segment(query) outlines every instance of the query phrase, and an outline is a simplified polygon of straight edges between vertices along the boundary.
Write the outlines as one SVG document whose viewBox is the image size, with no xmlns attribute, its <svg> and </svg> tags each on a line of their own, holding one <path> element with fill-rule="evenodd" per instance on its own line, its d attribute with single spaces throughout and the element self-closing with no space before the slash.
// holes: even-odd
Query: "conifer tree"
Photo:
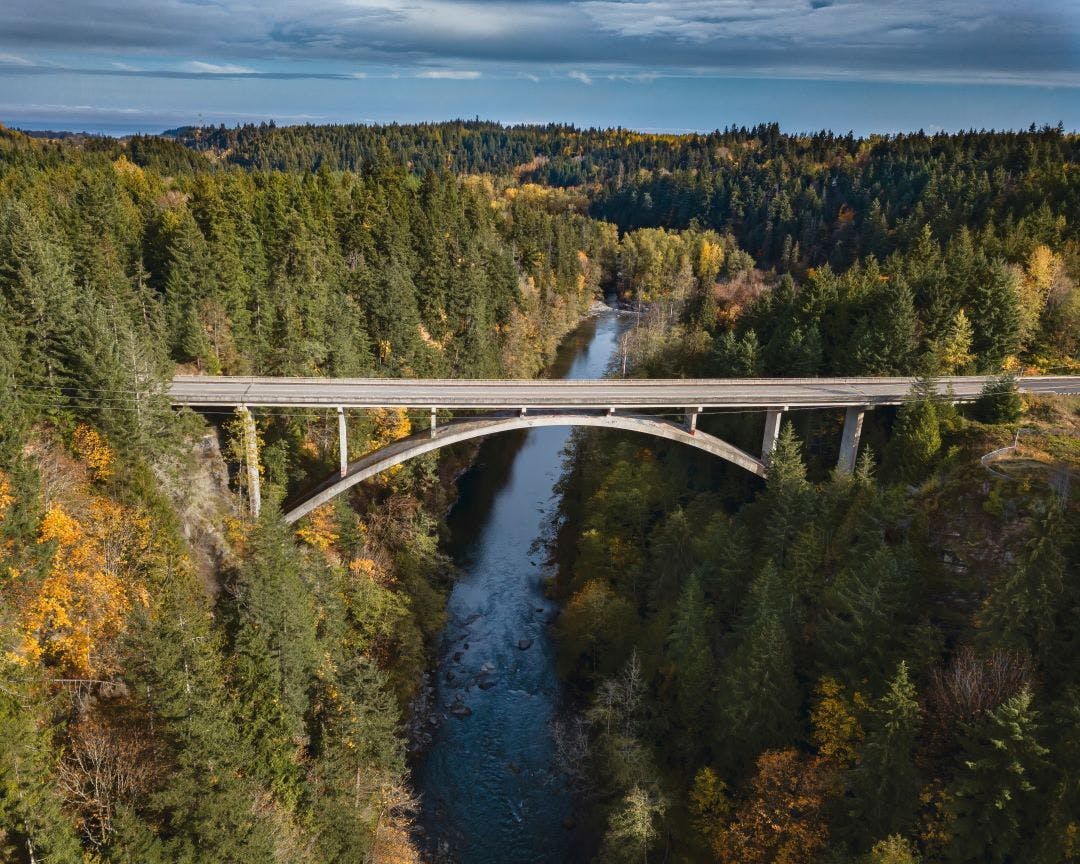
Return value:
<svg viewBox="0 0 1080 864">
<path fill-rule="evenodd" d="M 729 765 L 738 766 L 764 749 L 785 745 L 796 727 L 798 706 L 801 697 L 795 675 L 793 649 L 785 622 L 786 609 L 791 606 L 774 565 L 770 562 L 758 577 L 734 646 L 721 668 L 717 693 L 718 720 L 715 747 L 725 754 Z"/>
<path fill-rule="evenodd" d="M 945 860 L 952 862 L 982 862 L 997 864 L 1018 860 L 1030 847 L 1042 818 L 1039 781 L 1047 751 L 1038 740 L 1038 719 L 1033 707 L 1031 691 L 1026 687 L 1001 705 L 972 722 L 962 735 L 956 774 L 950 786 L 951 838 L 945 849 Z"/>
<path fill-rule="evenodd" d="M 1020 322 L 1019 299 L 1015 275 L 1001 260 L 994 260 L 983 278 L 978 281 L 970 307 L 974 336 L 974 349 L 980 370 L 992 372 L 1000 370 L 1006 359 L 1016 353 L 1020 347 Z"/>
<path fill-rule="evenodd" d="M 762 500 L 763 511 L 762 538 L 767 554 L 775 560 L 780 567 L 784 566 L 788 550 L 796 535 L 803 526 L 803 520 L 811 501 L 811 487 L 807 480 L 801 445 L 790 422 L 786 422 L 782 427 L 775 446 L 769 458 L 769 471 L 766 483 L 766 493 Z"/>
<path fill-rule="evenodd" d="M 1048 673 L 1053 674 L 1056 659 L 1060 656 L 1057 624 L 1062 613 L 1069 606 L 1065 589 L 1067 564 L 1063 550 L 1064 542 L 1063 528 L 1065 520 L 1062 506 L 1054 501 L 1035 522 L 1033 538 L 1028 542 L 1021 559 L 993 586 L 984 606 L 980 621 L 987 637 L 995 645 L 1020 651 L 1046 664 Z"/>
<path fill-rule="evenodd" d="M 1014 376 L 1007 374 L 990 379 L 984 386 L 974 406 L 975 417 L 986 423 L 1006 423 L 1018 420 L 1023 410 L 1023 403 Z"/>
<path fill-rule="evenodd" d="M 46 861 L 61 864 L 80 864 L 82 857 L 73 827 L 64 811 L 52 776 L 56 747 L 48 721 L 49 707 L 42 697 L 46 695 L 25 670 L 19 670 L 9 659 L 0 659 L 0 827 L 0 857 L 13 861 Z"/>
<path fill-rule="evenodd" d="M 851 824 L 859 845 L 863 847 L 894 834 L 905 834 L 911 830 L 918 805 L 919 778 L 913 762 L 914 747 L 921 721 L 921 710 L 916 699 L 915 687 L 909 678 L 906 663 L 901 662 L 885 693 L 875 705 L 867 724 L 866 737 L 860 751 L 858 764 L 849 772 L 852 797 Z"/>
<path fill-rule="evenodd" d="M 199 318 L 199 299 L 207 289 L 210 281 L 205 258 L 205 242 L 189 212 L 185 210 L 169 212 L 165 249 L 166 273 L 163 286 L 166 325 L 173 357 L 180 361 L 209 360 L 209 346 Z"/>
<path fill-rule="evenodd" d="M 669 637 L 669 655 L 674 663 L 675 691 L 678 714 L 683 725 L 697 738 L 705 730 L 707 709 L 711 700 L 711 682 L 714 663 L 707 635 L 707 611 L 703 592 L 696 576 L 690 575 L 679 596 Z"/>
<path fill-rule="evenodd" d="M 940 427 L 936 402 L 930 395 L 914 393 L 898 410 L 897 419 L 888 448 L 889 464 L 894 475 L 908 482 L 915 482 L 923 478 L 930 469 L 941 447 Z"/>
<path fill-rule="evenodd" d="M 296 548 L 274 508 L 266 509 L 249 542 L 249 553 L 231 586 L 233 626 L 232 664 L 241 726 L 256 758 L 252 768 L 262 780 L 287 799 L 298 794 L 299 781 L 296 751 L 306 743 L 305 721 L 319 661 L 314 610 L 310 592 L 301 577 L 301 565 Z"/>
</svg>

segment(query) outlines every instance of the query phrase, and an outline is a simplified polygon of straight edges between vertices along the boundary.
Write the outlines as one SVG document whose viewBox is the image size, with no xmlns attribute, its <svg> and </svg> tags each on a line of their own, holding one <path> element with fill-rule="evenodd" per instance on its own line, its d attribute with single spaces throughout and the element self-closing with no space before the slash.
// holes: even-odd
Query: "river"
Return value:
<svg viewBox="0 0 1080 864">
<path fill-rule="evenodd" d="M 550 724 L 558 709 L 560 687 L 555 668 L 555 647 L 549 627 L 557 606 L 545 598 L 544 581 L 551 574 L 545 553 L 558 503 L 554 487 L 563 470 L 562 454 L 570 438 L 569 428 L 555 427 L 492 436 L 482 444 L 475 464 L 458 481 L 459 498 L 449 514 L 449 552 L 462 572 L 448 599 L 448 619 L 435 675 L 435 710 L 446 716 L 412 776 L 421 800 L 421 820 L 431 848 L 440 852 L 439 859 L 469 864 L 516 864 L 520 862 L 567 862 L 575 860 L 576 833 L 563 824 L 573 813 L 573 800 L 554 768 Z M 606 313 L 589 319 L 565 339 L 547 377 L 577 379 L 604 377 L 615 355 L 624 323 L 616 313 Z"/>
</svg>

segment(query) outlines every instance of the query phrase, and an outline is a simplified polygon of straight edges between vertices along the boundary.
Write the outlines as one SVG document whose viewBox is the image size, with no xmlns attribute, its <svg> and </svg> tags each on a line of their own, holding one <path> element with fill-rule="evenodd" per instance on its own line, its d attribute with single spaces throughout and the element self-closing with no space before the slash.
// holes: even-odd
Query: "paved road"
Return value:
<svg viewBox="0 0 1080 864">
<path fill-rule="evenodd" d="M 196 407 L 324 407 L 366 408 L 381 407 L 482 409 L 559 408 L 614 408 L 618 409 L 877 406 L 901 403 L 911 388 L 912 378 L 725 379 L 624 380 L 511 380 L 361 379 L 176 376 L 170 390 L 172 404 Z M 1019 379 L 1020 388 L 1026 392 L 1080 394 L 1080 376 L 1044 376 Z M 940 378 L 942 391 L 950 386 L 958 401 L 977 397 L 987 378 L 979 376 Z"/>
</svg>

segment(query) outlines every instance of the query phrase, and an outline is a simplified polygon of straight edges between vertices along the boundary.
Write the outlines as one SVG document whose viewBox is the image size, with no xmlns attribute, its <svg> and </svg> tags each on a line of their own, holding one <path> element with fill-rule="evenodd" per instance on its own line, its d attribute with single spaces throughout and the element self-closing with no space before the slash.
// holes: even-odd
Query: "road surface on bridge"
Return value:
<svg viewBox="0 0 1080 864">
<path fill-rule="evenodd" d="M 451 409 L 594 409 L 723 408 L 872 407 L 902 403 L 911 390 L 912 378 L 633 379 L 571 380 L 359 379 L 194 376 L 176 376 L 169 391 L 173 405 L 208 408 L 229 406 L 319 408 L 437 407 Z M 1017 379 L 1022 392 L 1047 394 L 1080 394 L 1080 376 L 1034 376 Z M 983 376 L 937 378 L 940 393 L 950 393 L 956 402 L 976 399 L 988 379 Z"/>
</svg>

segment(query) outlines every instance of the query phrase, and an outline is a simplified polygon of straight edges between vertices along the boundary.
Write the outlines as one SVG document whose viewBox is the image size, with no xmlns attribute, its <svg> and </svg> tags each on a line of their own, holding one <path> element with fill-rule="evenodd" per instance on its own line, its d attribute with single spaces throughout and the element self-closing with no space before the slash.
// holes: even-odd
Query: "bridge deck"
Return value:
<svg viewBox="0 0 1080 864">
<path fill-rule="evenodd" d="M 177 376 L 169 388 L 172 404 L 196 407 L 225 407 L 229 406 L 323 408 L 432 407 L 483 410 L 533 408 L 557 409 L 604 408 L 631 409 L 683 408 L 748 408 L 881 406 L 901 403 L 910 391 L 913 378 L 717 379 L 490 380 L 281 378 L 251 377 Z M 1080 393 L 1080 376 L 1041 376 L 1019 378 L 1020 390 L 1035 393 Z M 956 401 L 975 399 L 988 379 L 983 376 L 938 378 L 942 392 L 950 388 Z"/>
</svg>

